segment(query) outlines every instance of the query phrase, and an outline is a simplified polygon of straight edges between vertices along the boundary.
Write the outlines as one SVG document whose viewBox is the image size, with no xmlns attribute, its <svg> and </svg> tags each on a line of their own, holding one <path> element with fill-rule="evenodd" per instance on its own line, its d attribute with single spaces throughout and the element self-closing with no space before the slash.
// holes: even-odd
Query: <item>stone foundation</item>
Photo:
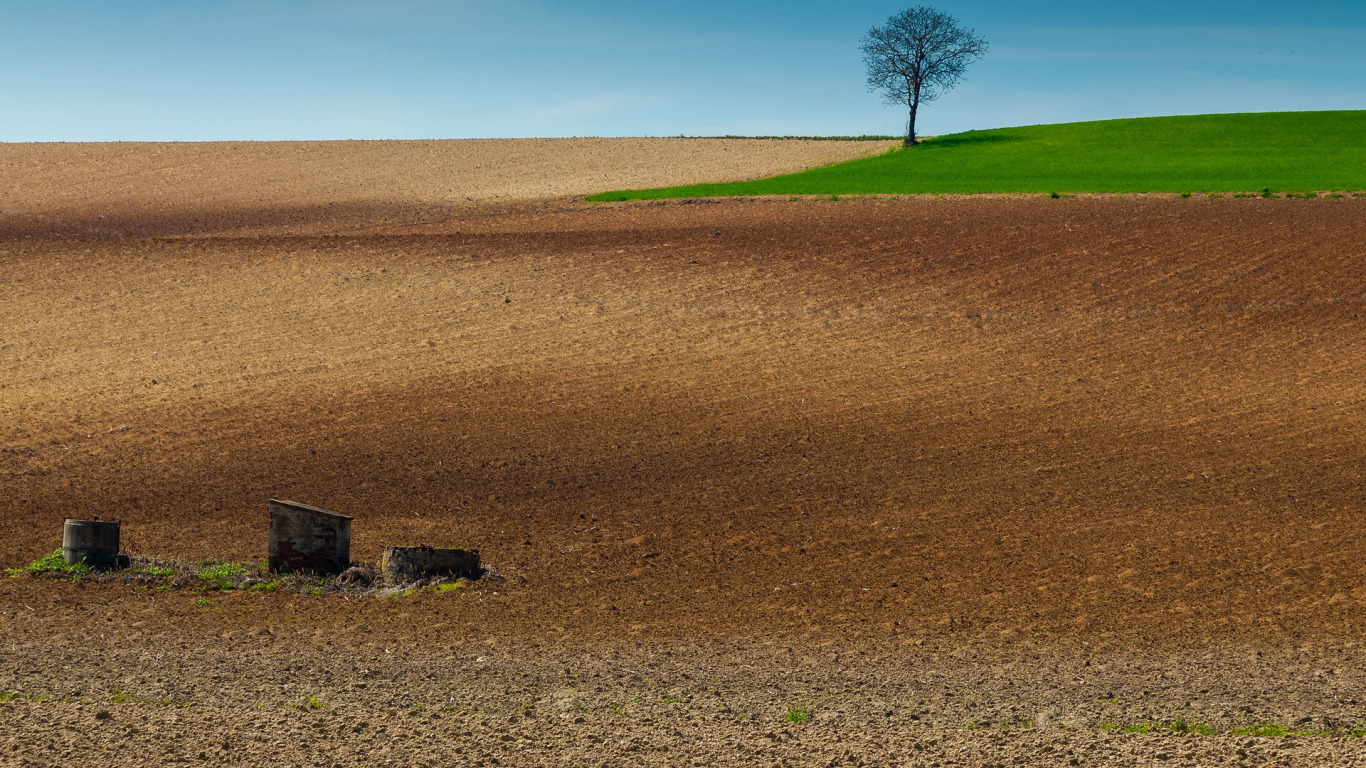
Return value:
<svg viewBox="0 0 1366 768">
<path fill-rule="evenodd" d="M 425 546 L 413 547 L 386 547 L 382 555 L 380 566 L 386 582 L 394 584 L 435 577 L 477 577 L 480 573 L 480 556 L 478 550 L 436 548 Z"/>
</svg>

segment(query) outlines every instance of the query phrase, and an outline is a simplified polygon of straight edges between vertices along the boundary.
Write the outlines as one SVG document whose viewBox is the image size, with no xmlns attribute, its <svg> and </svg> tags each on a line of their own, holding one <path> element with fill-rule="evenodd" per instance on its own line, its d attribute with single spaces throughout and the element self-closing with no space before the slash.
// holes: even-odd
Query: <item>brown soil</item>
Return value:
<svg viewBox="0 0 1366 768">
<path fill-rule="evenodd" d="M 852 159 L 887 150 L 893 141 L 859 141 L 575 138 L 571 139 L 388 141 L 24 144 L 0 144 L 0 237 L 35 233 L 46 236 L 104 237 L 166 235 L 205 229 L 297 233 L 305 231 L 332 233 L 387 222 L 393 225 L 446 219 L 465 209 L 500 203 L 591 194 L 613 190 L 752 179 Z"/>
<path fill-rule="evenodd" d="M 121 518 L 127 551 L 157 557 L 264 559 L 266 498 L 285 497 L 356 516 L 354 559 L 374 559 L 385 543 L 479 547 L 496 576 L 463 589 L 381 598 L 171 591 L 0 578 L 0 693 L 0 761 L 46 765 L 99 753 L 254 765 L 267 755 L 296 764 L 689 764 L 1348 765 L 1366 760 L 1361 739 L 1112 734 L 1098 725 L 1183 719 L 1225 730 L 1260 722 L 1343 732 L 1365 718 L 1366 534 L 1360 526 L 1366 231 L 1362 200 L 958 199 L 588 206 L 567 202 L 460 208 L 398 221 L 402 194 L 348 210 L 342 234 L 284 204 L 223 206 L 199 221 L 128 202 L 118 228 L 157 237 L 106 237 L 12 215 L 0 246 L 0 564 L 17 567 L 57 546 L 63 516 Z M 810 721 L 787 723 L 787 710 L 806 707 Z M 104 186 L 81 199 L 115 198 Z"/>
</svg>

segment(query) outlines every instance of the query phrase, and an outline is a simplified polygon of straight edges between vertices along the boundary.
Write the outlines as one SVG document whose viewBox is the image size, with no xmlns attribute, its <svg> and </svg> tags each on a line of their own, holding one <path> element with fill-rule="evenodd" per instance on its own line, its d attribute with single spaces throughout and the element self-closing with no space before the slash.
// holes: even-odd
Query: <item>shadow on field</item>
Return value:
<svg viewBox="0 0 1366 768">
<path fill-rule="evenodd" d="M 252 233 L 333 234 L 377 227 L 385 228 L 420 225 L 448 220 L 456 209 L 445 205 L 353 203 L 339 203 L 326 205 L 260 206 L 110 207 L 94 211 L 50 209 L 0 211 L 0 240 L 45 239 L 106 239 Z"/>
</svg>

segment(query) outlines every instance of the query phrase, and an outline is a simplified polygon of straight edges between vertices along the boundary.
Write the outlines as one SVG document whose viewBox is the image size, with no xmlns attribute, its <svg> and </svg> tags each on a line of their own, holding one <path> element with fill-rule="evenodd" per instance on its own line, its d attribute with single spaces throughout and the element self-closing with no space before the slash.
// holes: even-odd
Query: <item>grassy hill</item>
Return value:
<svg viewBox="0 0 1366 768">
<path fill-rule="evenodd" d="M 874 157 L 754 181 L 613 192 L 591 196 L 590 202 L 712 196 L 941 193 L 1230 192 L 1269 189 L 1280 191 L 1366 190 L 1366 111 L 1320 111 L 1174 116 L 1017 127 L 967 132 L 939 137 Z"/>
</svg>

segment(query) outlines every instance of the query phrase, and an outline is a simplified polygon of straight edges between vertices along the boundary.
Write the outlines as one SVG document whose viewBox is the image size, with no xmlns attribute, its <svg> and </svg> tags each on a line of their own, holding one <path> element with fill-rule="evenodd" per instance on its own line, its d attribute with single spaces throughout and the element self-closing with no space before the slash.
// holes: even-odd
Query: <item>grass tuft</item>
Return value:
<svg viewBox="0 0 1366 768">
<path fill-rule="evenodd" d="M 89 573 L 94 569 L 83 560 L 75 564 L 66 564 L 61 548 L 58 548 L 49 554 L 34 560 L 26 568 L 28 573 L 35 576 L 50 575 L 78 577 Z"/>
<path fill-rule="evenodd" d="M 1234 736 L 1247 736 L 1267 738 L 1290 736 L 1325 738 L 1366 738 L 1366 725 L 1360 723 L 1351 731 L 1329 730 L 1299 730 L 1273 723 L 1264 723 L 1221 731 L 1206 723 L 1186 721 L 1183 717 L 1167 722 L 1120 723 L 1113 721 L 1101 721 L 1095 726 L 1101 731 L 1137 734 L 1152 734 L 1171 733 L 1209 736 L 1224 733 Z"/>
<path fill-rule="evenodd" d="M 245 580 L 249 577 L 248 568 L 250 564 L 236 564 L 224 561 L 210 561 L 201 565 L 197 574 L 198 578 L 208 585 L 223 590 L 231 590 L 236 588 L 238 583 Z"/>
</svg>

